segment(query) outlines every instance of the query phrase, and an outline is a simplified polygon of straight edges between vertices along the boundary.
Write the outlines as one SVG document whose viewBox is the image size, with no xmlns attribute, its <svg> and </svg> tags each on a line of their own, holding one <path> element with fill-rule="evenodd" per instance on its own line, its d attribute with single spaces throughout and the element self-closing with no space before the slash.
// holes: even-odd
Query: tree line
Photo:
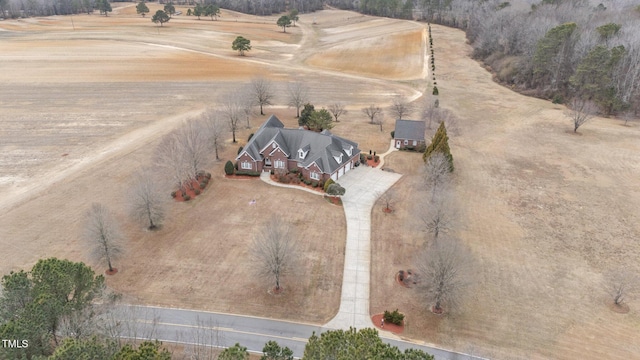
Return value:
<svg viewBox="0 0 640 360">
<path fill-rule="evenodd" d="M 640 111 L 640 6 L 634 0 L 596 0 L 542 0 L 534 2 L 521 0 L 506 1 L 502 0 L 475 1 L 471 0 L 365 0 L 357 2 L 349 0 L 328 0 L 329 4 L 374 15 L 402 18 L 412 17 L 417 19 L 463 29 L 473 48 L 473 56 L 489 66 L 499 81 L 525 94 L 549 99 L 557 103 L 570 103 L 575 98 L 591 102 L 597 106 L 599 112 L 605 115 L 627 113 L 637 116 Z"/>
<path fill-rule="evenodd" d="M 100 10 L 109 4 L 109 0 L 0 0 L 0 18 L 4 17 L 13 18 L 37 16 L 67 15 L 85 13 L 92 13 L 96 10 Z M 256 15 L 265 16 L 284 12 L 295 8 L 301 13 L 311 12 L 322 9 L 323 4 L 322 0 L 227 0 L 183 0 L 173 1 L 159 0 L 159 4 L 171 3 L 179 5 L 199 5 L 204 8 L 210 6 Z"/>
</svg>

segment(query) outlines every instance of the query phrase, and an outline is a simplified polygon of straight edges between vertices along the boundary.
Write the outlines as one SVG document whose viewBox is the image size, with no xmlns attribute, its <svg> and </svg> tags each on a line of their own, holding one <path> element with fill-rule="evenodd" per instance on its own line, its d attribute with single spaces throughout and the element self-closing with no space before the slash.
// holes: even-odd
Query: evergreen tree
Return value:
<svg viewBox="0 0 640 360">
<path fill-rule="evenodd" d="M 136 9 L 137 13 L 142 15 L 144 18 L 146 14 L 147 13 L 149 12 L 149 9 L 145 3 L 145 0 L 141 1 L 137 4 Z"/>
<path fill-rule="evenodd" d="M 426 162 L 429 157 L 434 153 L 439 152 L 443 153 L 449 162 L 449 170 L 452 172 L 454 169 L 453 160 L 448 143 L 448 136 L 446 130 L 445 123 L 442 121 L 439 127 L 433 137 L 430 145 L 427 147 L 423 156 L 423 160 Z"/>
</svg>

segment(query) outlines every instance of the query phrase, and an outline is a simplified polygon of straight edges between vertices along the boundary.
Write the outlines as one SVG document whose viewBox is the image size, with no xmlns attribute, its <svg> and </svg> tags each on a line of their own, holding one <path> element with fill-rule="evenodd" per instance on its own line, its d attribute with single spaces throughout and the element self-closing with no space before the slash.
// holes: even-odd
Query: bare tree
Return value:
<svg viewBox="0 0 640 360">
<path fill-rule="evenodd" d="M 251 128 L 250 119 L 255 113 L 254 109 L 256 102 L 254 98 L 252 89 L 250 85 L 245 85 L 238 90 L 238 97 L 240 101 L 240 107 L 241 113 L 245 116 L 246 122 L 246 127 L 247 129 Z"/>
<path fill-rule="evenodd" d="M 393 117 L 399 120 L 409 115 L 414 112 L 414 107 L 405 97 L 395 96 L 392 101 L 392 105 L 390 106 L 389 110 Z"/>
<path fill-rule="evenodd" d="M 381 132 L 383 131 L 383 125 L 385 121 L 385 118 L 383 114 L 381 113 L 374 117 L 373 123 L 376 125 L 378 125 Z"/>
<path fill-rule="evenodd" d="M 251 81 L 254 97 L 257 103 L 260 107 L 260 115 L 264 115 L 263 106 L 271 105 L 274 97 L 274 93 L 272 87 L 272 83 L 268 80 L 264 78 L 260 77 L 259 78 L 255 78 Z"/>
<path fill-rule="evenodd" d="M 252 258 L 256 266 L 256 273 L 266 279 L 275 281 L 275 290 L 279 291 L 281 287 L 281 280 L 282 276 L 287 274 L 293 267 L 296 256 L 296 250 L 292 232 L 288 224 L 279 218 L 271 217 L 265 224 L 262 230 L 258 233 L 253 242 L 251 252 Z"/>
<path fill-rule="evenodd" d="M 384 211 L 386 212 L 390 212 L 392 211 L 392 207 L 396 200 L 397 196 L 396 192 L 394 188 L 390 188 L 386 191 L 377 193 L 378 198 L 381 200 L 384 206 Z"/>
<path fill-rule="evenodd" d="M 336 103 L 333 103 L 328 106 L 328 110 L 331 112 L 334 117 L 336 122 L 339 122 L 339 117 L 348 113 L 346 109 L 344 104 L 339 102 L 334 102 Z"/>
<path fill-rule="evenodd" d="M 189 177 L 189 167 L 181 144 L 177 137 L 175 131 L 163 137 L 156 149 L 154 157 L 154 163 L 161 169 L 166 170 L 163 173 L 170 177 L 174 183 L 178 188 L 182 188 L 183 182 Z"/>
<path fill-rule="evenodd" d="M 416 213 L 420 214 L 421 220 L 423 222 L 425 230 L 433 236 L 433 243 L 437 243 L 440 236 L 448 234 L 453 229 L 458 218 L 451 194 L 446 191 L 440 193 L 429 201 L 424 201 L 416 203 L 423 208 L 416 212 Z"/>
<path fill-rule="evenodd" d="M 189 327 L 188 333 L 185 334 L 185 339 L 189 345 L 184 347 L 184 352 L 188 359 L 193 360 L 216 360 L 221 351 L 221 349 L 224 345 L 223 334 L 220 333 L 218 323 L 211 319 L 204 320 L 197 316 L 195 327 Z"/>
<path fill-rule="evenodd" d="M 431 192 L 430 201 L 434 200 L 438 191 L 450 182 L 451 173 L 450 170 L 450 163 L 444 154 L 440 152 L 435 152 L 427 160 L 422 171 L 425 185 Z"/>
<path fill-rule="evenodd" d="M 225 147 L 225 138 L 228 132 L 228 127 L 223 116 L 220 112 L 208 107 L 201 116 L 201 121 L 206 125 L 208 141 L 212 147 L 213 145 L 216 160 L 220 160 L 219 153 Z"/>
<path fill-rule="evenodd" d="M 579 127 L 593 118 L 597 110 L 596 105 L 592 102 L 588 100 L 583 99 L 579 97 L 576 97 L 571 100 L 570 107 L 571 107 L 567 112 L 567 116 L 569 116 L 573 122 L 574 126 L 574 133 L 576 133 Z"/>
<path fill-rule="evenodd" d="M 377 116 L 381 116 L 382 114 L 382 109 L 375 105 L 373 104 L 369 106 L 361 109 L 361 110 L 370 120 L 370 124 L 375 124 L 374 120 Z"/>
<path fill-rule="evenodd" d="M 238 97 L 238 92 L 232 91 L 223 96 L 222 103 L 222 109 L 221 111 L 227 121 L 229 128 L 232 133 L 233 143 L 236 143 L 236 132 L 239 127 L 239 123 L 241 118 L 244 113 L 243 110 L 242 99 Z"/>
<path fill-rule="evenodd" d="M 419 292 L 424 300 L 430 305 L 433 312 L 438 313 L 442 313 L 446 310 L 450 310 L 456 306 L 463 295 L 463 291 L 468 284 L 470 275 L 470 267 L 471 255 L 456 238 L 448 238 L 441 241 L 434 243 L 419 255 L 417 264 L 419 283 Z"/>
<path fill-rule="evenodd" d="M 309 102 L 309 89 L 303 82 L 299 81 L 295 81 L 287 85 L 288 101 L 288 106 L 296 108 L 296 118 L 299 118 L 300 114 L 300 109 L 304 104 Z"/>
<path fill-rule="evenodd" d="M 203 169 L 207 164 L 210 158 L 209 153 L 210 146 L 207 137 L 207 125 L 199 119 L 190 119 L 185 122 L 183 126 L 179 128 L 176 134 L 178 141 L 183 152 L 186 164 L 189 170 L 187 178 L 192 179 L 196 177 L 199 171 Z"/>
<path fill-rule="evenodd" d="M 130 212 L 132 216 L 146 226 L 148 230 L 153 230 L 157 229 L 164 219 L 167 202 L 165 200 L 166 197 L 153 173 L 148 169 L 144 169 L 136 175 L 129 198 L 130 204 Z"/>
<path fill-rule="evenodd" d="M 123 252 L 123 239 L 118 225 L 115 219 L 111 213 L 103 204 L 97 203 L 93 203 L 91 207 L 85 216 L 84 237 L 89 245 L 93 261 L 106 261 L 110 272 L 114 272 L 112 265 L 112 260 L 116 260 Z"/>
<path fill-rule="evenodd" d="M 619 306 L 623 304 L 627 296 L 634 292 L 639 283 L 636 275 L 626 270 L 619 270 L 617 271 L 610 271 L 605 277 L 605 283 L 611 297 L 615 305 Z"/>
<path fill-rule="evenodd" d="M 439 119 L 439 114 L 440 110 L 438 106 L 434 102 L 429 99 L 424 108 L 423 109 L 421 118 L 426 124 L 426 129 L 431 129 L 434 121 L 435 120 Z"/>
</svg>

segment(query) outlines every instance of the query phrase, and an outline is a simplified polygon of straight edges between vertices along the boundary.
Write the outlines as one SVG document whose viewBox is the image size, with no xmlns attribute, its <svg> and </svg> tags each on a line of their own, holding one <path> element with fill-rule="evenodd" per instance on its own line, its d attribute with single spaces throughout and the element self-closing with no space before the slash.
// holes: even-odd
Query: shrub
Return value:
<svg viewBox="0 0 640 360">
<path fill-rule="evenodd" d="M 196 196 L 201 194 L 201 190 L 199 189 L 195 189 L 194 192 Z"/>
<path fill-rule="evenodd" d="M 385 322 L 397 325 L 402 325 L 405 316 L 396 309 L 392 312 L 385 310 L 384 313 L 383 317 Z"/>
<path fill-rule="evenodd" d="M 380 159 L 378 155 L 376 155 L 375 157 L 374 155 L 374 159 L 375 163 L 378 163 Z"/>
<path fill-rule="evenodd" d="M 174 198 L 176 197 L 177 193 L 176 191 L 172 191 L 171 193 L 171 197 Z"/>
<path fill-rule="evenodd" d="M 235 169 L 233 164 L 229 159 L 225 164 L 224 170 L 226 175 L 233 175 Z"/>
<path fill-rule="evenodd" d="M 395 138 L 395 131 L 391 131 L 391 133 L 390 133 L 392 138 Z"/>
<path fill-rule="evenodd" d="M 300 178 L 296 177 L 291 180 L 293 184 L 299 185 L 301 182 Z"/>
<path fill-rule="evenodd" d="M 242 175 L 246 176 L 259 177 L 261 173 L 256 171 L 238 171 L 237 170 L 236 175 Z"/>
<path fill-rule="evenodd" d="M 330 178 L 327 180 L 326 181 L 323 186 L 324 191 L 327 192 L 328 188 L 331 184 L 334 184 L 334 181 Z M 365 155 L 361 154 L 361 157 Z"/>
<path fill-rule="evenodd" d="M 433 92 L 432 94 L 437 96 L 439 94 L 437 86 L 434 86 L 433 88 Z"/>
<path fill-rule="evenodd" d="M 299 172 L 300 171 L 296 168 L 293 168 L 289 170 L 291 172 L 289 173 L 295 174 Z"/>
<path fill-rule="evenodd" d="M 312 181 L 311 183 L 311 187 L 312 186 L 315 188 L 319 187 L 318 186 L 318 182 L 316 181 Z"/>
<path fill-rule="evenodd" d="M 281 174 L 279 175 L 278 176 L 278 181 L 281 183 L 285 183 L 285 184 L 289 183 L 289 178 L 285 175 Z"/>
<path fill-rule="evenodd" d="M 184 195 L 183 198 L 184 201 L 188 201 L 191 200 L 191 197 L 188 195 Z"/>
<path fill-rule="evenodd" d="M 207 183 L 203 181 L 203 183 L 202 181 L 199 185 L 200 189 L 204 189 L 206 187 Z"/>
<path fill-rule="evenodd" d="M 555 104 L 562 104 L 564 101 L 563 97 L 561 95 L 557 94 L 555 94 L 552 99 L 552 103 Z"/>
<path fill-rule="evenodd" d="M 372 155 L 368 155 L 367 158 L 367 160 L 371 160 L 373 158 Z"/>
<path fill-rule="evenodd" d="M 272 174 L 273 176 L 275 172 L 272 168 L 270 171 L 271 176 Z"/>
<path fill-rule="evenodd" d="M 307 179 L 305 179 L 304 182 L 306 185 L 310 185 L 311 183 L 311 181 Z"/>
<path fill-rule="evenodd" d="M 360 156 L 360 162 L 362 163 L 366 162 L 366 155 L 361 153 Z"/>
<path fill-rule="evenodd" d="M 337 183 L 334 183 L 327 187 L 327 193 L 330 195 L 344 195 L 344 194 L 346 190 Z"/>
<path fill-rule="evenodd" d="M 205 176 L 206 180 L 208 181 L 211 177 L 212 176 L 210 172 L 207 172 Z"/>
<path fill-rule="evenodd" d="M 247 142 L 249 142 L 254 135 L 254 133 L 251 133 L 248 137 Z"/>
<path fill-rule="evenodd" d="M 421 144 L 416 147 L 415 151 L 422 153 L 424 153 L 426 149 L 426 144 Z"/>
<path fill-rule="evenodd" d="M 243 148 L 241 145 L 238 149 L 237 154 L 241 154 L 239 153 L 242 152 Z"/>
<path fill-rule="evenodd" d="M 320 180 L 318 183 L 318 187 L 322 188 L 323 190 L 324 188 L 324 180 Z"/>
<path fill-rule="evenodd" d="M 415 147 L 413 146 L 406 146 L 406 150 L 410 151 L 414 151 L 415 149 Z"/>
</svg>

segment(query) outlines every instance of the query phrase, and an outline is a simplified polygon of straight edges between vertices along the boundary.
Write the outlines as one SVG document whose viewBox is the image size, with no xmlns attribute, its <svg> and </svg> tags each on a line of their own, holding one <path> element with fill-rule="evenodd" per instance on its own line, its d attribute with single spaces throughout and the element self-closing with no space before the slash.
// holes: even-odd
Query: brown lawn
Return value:
<svg viewBox="0 0 640 360">
<path fill-rule="evenodd" d="M 549 102 L 522 96 L 494 83 L 490 75 L 466 55 L 471 51 L 462 32 L 433 25 L 441 105 L 453 110 L 459 118 L 460 136 L 451 136 L 450 143 L 456 167 L 454 182 L 460 217 L 456 233 L 469 246 L 475 257 L 471 284 L 457 312 L 443 317 L 430 314 L 414 289 L 403 288 L 394 283 L 393 276 L 400 269 L 415 268 L 414 255 L 422 248 L 425 238 L 419 225 L 410 220 L 415 209 L 411 205 L 421 181 L 413 169 L 422 162 L 418 155 L 396 152 L 388 158 L 386 166 L 407 174 L 395 186 L 400 196 L 394 214 L 384 214 L 380 202 L 373 211 L 373 263 L 380 265 L 373 268 L 372 294 L 371 313 L 398 308 L 407 314 L 406 336 L 492 358 L 543 359 L 629 359 L 639 357 L 638 326 L 640 322 L 640 303 L 637 297 L 629 298 L 630 313 L 622 314 L 611 311 L 603 274 L 613 269 L 629 269 L 637 274 L 640 270 L 637 260 L 640 255 L 638 212 L 640 201 L 638 127 L 623 127 L 620 120 L 599 118 L 580 129 L 581 136 L 570 134 L 571 123 L 563 114 L 563 107 Z M 398 295 L 389 300 L 389 291 Z"/>
</svg>

